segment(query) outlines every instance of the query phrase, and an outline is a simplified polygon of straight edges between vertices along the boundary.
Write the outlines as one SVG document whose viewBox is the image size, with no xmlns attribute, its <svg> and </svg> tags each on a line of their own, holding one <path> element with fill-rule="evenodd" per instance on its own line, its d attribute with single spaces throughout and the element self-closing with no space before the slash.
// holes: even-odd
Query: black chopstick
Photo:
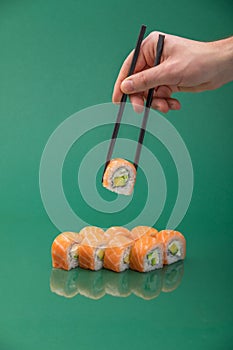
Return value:
<svg viewBox="0 0 233 350">
<path fill-rule="evenodd" d="M 138 142 L 136 153 L 134 161 L 134 165 L 137 171 L 137 169 L 141 152 L 141 150 L 145 134 L 149 113 L 153 98 L 154 90 L 154 88 L 149 89 L 149 90 L 146 102 L 146 105 L 143 118 L 140 132 Z M 154 66 L 156 66 L 160 64 L 161 57 L 163 49 L 164 43 L 165 35 L 159 34 L 159 36 L 157 44 L 155 61 Z"/>
<path fill-rule="evenodd" d="M 123 93 L 121 100 L 118 112 L 117 117 L 112 135 L 106 159 L 103 175 L 104 176 L 105 171 L 109 163 L 112 156 L 113 151 L 118 133 L 120 126 L 121 121 L 125 106 L 126 101 L 127 99 L 127 95 Z M 127 76 L 129 76 L 133 74 L 139 54 L 142 41 L 146 30 L 146 26 L 142 24 L 140 31 L 137 41 L 134 53 L 129 71 Z M 102 178 L 103 181 L 103 176 Z"/>
</svg>

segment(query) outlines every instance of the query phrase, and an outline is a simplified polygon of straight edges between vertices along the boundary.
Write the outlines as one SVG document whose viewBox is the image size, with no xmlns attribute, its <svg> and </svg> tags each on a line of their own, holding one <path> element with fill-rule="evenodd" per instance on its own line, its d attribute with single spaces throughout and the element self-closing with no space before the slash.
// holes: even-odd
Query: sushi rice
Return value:
<svg viewBox="0 0 233 350">
<path fill-rule="evenodd" d="M 124 227 L 118 226 L 111 227 L 105 231 L 95 226 L 86 226 L 79 233 L 73 232 L 64 232 L 60 234 L 54 239 L 51 250 L 53 267 L 68 270 L 74 269 L 79 266 L 84 269 L 97 270 L 104 268 L 117 272 L 125 271 L 129 268 L 136 271 L 143 272 L 148 272 L 156 269 L 160 269 L 163 265 L 169 265 L 184 259 L 186 255 L 186 242 L 185 238 L 180 232 L 172 230 L 163 230 L 159 232 L 156 229 L 145 226 L 138 226 L 130 231 Z"/>
<path fill-rule="evenodd" d="M 133 191 L 134 186 L 136 178 L 136 171 L 135 166 L 131 163 L 123 159 L 117 158 L 116 159 L 112 159 L 109 163 L 105 171 L 103 179 L 103 186 L 111 191 L 116 193 L 119 194 L 130 195 Z"/>
</svg>

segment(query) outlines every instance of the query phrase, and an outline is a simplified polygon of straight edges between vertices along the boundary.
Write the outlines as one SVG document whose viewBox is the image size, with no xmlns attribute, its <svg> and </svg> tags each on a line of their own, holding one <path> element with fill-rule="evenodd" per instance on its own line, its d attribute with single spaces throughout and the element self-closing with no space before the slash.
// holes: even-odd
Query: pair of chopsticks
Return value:
<svg viewBox="0 0 233 350">
<path fill-rule="evenodd" d="M 134 160 L 134 165 L 137 171 L 138 165 L 142 146 L 146 129 L 149 113 L 153 98 L 154 88 L 150 88 L 148 94 L 145 109 L 141 126 L 136 153 Z M 127 94 L 123 94 L 121 100 L 120 105 L 117 116 L 111 140 L 106 159 L 105 168 L 104 166 L 103 176 L 108 165 L 111 159 L 118 133 L 127 98 Z M 137 41 L 135 49 L 130 68 L 128 73 L 128 77 L 133 74 L 136 65 L 140 50 L 140 47 L 146 30 L 146 26 L 142 24 L 140 31 Z M 160 34 L 159 35 L 157 45 L 155 61 L 154 66 L 157 66 L 160 62 L 163 49 L 164 42 L 165 36 Z"/>
</svg>

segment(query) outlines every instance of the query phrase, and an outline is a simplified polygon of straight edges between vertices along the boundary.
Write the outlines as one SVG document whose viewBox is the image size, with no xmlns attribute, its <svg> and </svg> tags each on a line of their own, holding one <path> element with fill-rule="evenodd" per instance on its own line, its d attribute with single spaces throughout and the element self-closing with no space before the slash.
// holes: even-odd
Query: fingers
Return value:
<svg viewBox="0 0 233 350">
<path fill-rule="evenodd" d="M 179 110 L 181 107 L 180 103 L 178 100 L 171 98 L 166 98 L 168 99 L 162 98 L 154 98 L 152 102 L 152 103 L 151 107 L 156 110 L 158 110 L 163 113 L 167 113 L 170 110 Z"/>
<path fill-rule="evenodd" d="M 169 86 L 164 85 L 157 87 L 154 91 L 154 96 L 156 97 L 160 97 L 167 98 L 171 97 L 172 91 L 172 90 Z"/>
<path fill-rule="evenodd" d="M 177 99 L 171 98 L 171 95 L 173 91 L 173 87 L 165 86 L 159 86 L 156 90 L 155 88 L 154 97 L 152 101 L 152 108 L 160 111 L 164 113 L 166 113 L 170 110 L 179 110 L 181 107 L 180 103 Z"/>
<path fill-rule="evenodd" d="M 158 66 L 147 69 L 132 75 L 124 80 L 123 81 L 120 86 L 120 88 L 124 93 L 129 94 L 145 91 L 151 88 L 162 85 L 178 85 L 179 83 L 177 76 L 171 68 L 169 64 L 166 60 Z"/>
<path fill-rule="evenodd" d="M 168 102 L 169 109 L 174 110 L 179 110 L 181 108 L 181 104 L 180 103 L 177 99 L 170 98 L 168 99 L 167 100 L 167 104 Z"/>
<path fill-rule="evenodd" d="M 181 106 L 180 102 L 176 99 L 168 97 L 161 97 L 155 96 L 152 101 L 151 108 L 158 110 L 163 113 L 167 113 L 170 110 L 178 110 L 182 107 Z M 130 95 L 130 100 L 136 113 L 142 113 L 144 109 L 144 104 L 146 97 L 140 94 L 132 94 L 134 95 Z"/>
<path fill-rule="evenodd" d="M 128 79 L 137 75 L 137 72 L 141 72 L 142 76 L 144 71 L 153 66 L 154 62 L 155 53 L 156 47 L 155 43 L 157 42 L 159 33 L 157 32 L 152 32 L 143 40 L 139 54 L 134 72 Z M 125 60 L 122 66 L 116 81 L 113 92 L 112 99 L 113 103 L 117 103 L 120 102 L 123 93 L 129 94 L 129 91 L 123 91 L 121 87 L 122 82 L 127 78 L 134 52 L 134 49 L 128 56 Z M 143 91 L 143 89 L 139 90 L 135 90 L 134 92 Z M 159 85 L 161 84 L 156 84 Z"/>
<path fill-rule="evenodd" d="M 180 102 L 176 99 L 172 98 L 164 98 L 154 97 L 152 101 L 151 108 L 158 110 L 163 113 L 167 113 L 170 110 L 178 110 L 182 107 L 181 106 Z M 144 110 L 144 105 L 145 99 L 143 95 L 138 94 L 134 94 L 130 96 L 130 102 L 132 103 L 134 111 L 139 114 L 143 112 Z"/>
<path fill-rule="evenodd" d="M 114 104 L 115 103 L 120 102 L 123 92 L 121 91 L 120 86 L 122 82 L 127 76 L 130 66 L 132 60 L 133 52 L 133 50 L 126 59 L 123 64 L 120 71 L 116 81 L 115 84 L 113 92 L 112 100 Z"/>
<path fill-rule="evenodd" d="M 142 113 L 144 109 L 144 95 L 142 94 L 134 94 L 129 96 L 131 104 L 132 103 L 134 111 L 137 113 Z"/>
<path fill-rule="evenodd" d="M 173 91 L 172 87 L 164 86 L 159 86 L 154 92 L 154 96 L 152 102 L 151 108 L 158 110 L 163 113 L 167 113 L 170 110 L 179 110 L 181 107 L 180 103 L 177 99 L 171 98 L 171 95 Z M 135 94 L 129 95 L 130 102 L 132 103 L 134 111 L 137 113 L 142 113 L 144 109 L 144 104 L 148 93 L 139 93 Z"/>
<path fill-rule="evenodd" d="M 112 99 L 113 103 L 121 102 L 120 101 L 123 93 L 120 87 L 122 82 L 128 75 L 128 74 L 132 60 L 133 55 L 134 53 L 134 49 L 128 56 L 125 60 L 122 66 L 118 76 L 114 87 Z M 135 72 L 139 71 L 144 69 L 146 65 L 145 59 L 142 50 L 139 54 L 137 62 L 135 69 Z"/>
</svg>

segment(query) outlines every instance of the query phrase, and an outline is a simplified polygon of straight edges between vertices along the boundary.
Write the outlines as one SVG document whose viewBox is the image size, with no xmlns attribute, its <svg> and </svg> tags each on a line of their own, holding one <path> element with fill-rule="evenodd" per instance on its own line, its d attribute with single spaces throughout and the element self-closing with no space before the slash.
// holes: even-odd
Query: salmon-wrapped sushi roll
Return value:
<svg viewBox="0 0 233 350">
<path fill-rule="evenodd" d="M 142 272 L 146 272 L 161 268 L 163 265 L 163 242 L 159 239 L 148 236 L 143 236 L 135 242 L 132 248 L 130 259 L 130 268 L 137 271 Z"/>
<path fill-rule="evenodd" d="M 113 271 L 117 272 L 121 272 L 129 268 L 129 259 L 131 248 L 133 244 L 132 240 L 126 237 L 121 235 L 117 235 L 108 242 L 108 245 L 105 251 L 104 260 L 104 267 Z"/>
<path fill-rule="evenodd" d="M 52 266 L 55 268 L 60 268 L 65 270 L 69 270 L 74 268 L 78 266 L 78 257 L 79 253 L 78 251 L 82 238 L 78 233 L 70 232 L 63 232 L 57 236 L 53 242 L 51 249 L 52 259 Z"/>
<path fill-rule="evenodd" d="M 103 260 L 105 249 L 107 243 L 104 237 L 104 231 L 97 227 L 93 226 L 88 226 L 80 231 L 81 236 L 83 237 L 82 242 L 79 248 L 79 265 L 81 268 L 93 270 L 100 270 L 103 266 Z"/>
<path fill-rule="evenodd" d="M 86 238 L 92 240 L 97 240 L 95 241 L 102 240 L 104 236 L 104 230 L 96 226 L 87 226 L 82 229 L 81 229 L 79 233 L 82 238 Z"/>
<path fill-rule="evenodd" d="M 114 226 L 112 227 L 111 227 L 104 232 L 104 236 L 108 241 L 115 237 L 115 236 L 120 235 L 130 238 L 131 238 L 132 235 L 130 231 L 127 229 L 123 227 L 119 226 Z"/>
<path fill-rule="evenodd" d="M 158 232 L 155 228 L 147 226 L 137 226 L 131 230 L 131 238 L 134 240 L 136 240 L 142 237 L 147 235 L 155 237 Z"/>
<path fill-rule="evenodd" d="M 130 195 L 133 191 L 134 186 L 136 178 L 136 169 L 134 165 L 126 160 L 118 158 L 114 159 L 112 159 L 109 163 L 105 171 L 103 178 L 103 186 L 111 191 L 119 194 Z"/>
<path fill-rule="evenodd" d="M 186 254 L 186 241 L 184 237 L 180 232 L 172 230 L 162 230 L 157 234 L 157 238 L 162 240 L 164 245 L 164 264 L 171 264 L 177 261 L 182 260 L 185 258 Z"/>
</svg>

